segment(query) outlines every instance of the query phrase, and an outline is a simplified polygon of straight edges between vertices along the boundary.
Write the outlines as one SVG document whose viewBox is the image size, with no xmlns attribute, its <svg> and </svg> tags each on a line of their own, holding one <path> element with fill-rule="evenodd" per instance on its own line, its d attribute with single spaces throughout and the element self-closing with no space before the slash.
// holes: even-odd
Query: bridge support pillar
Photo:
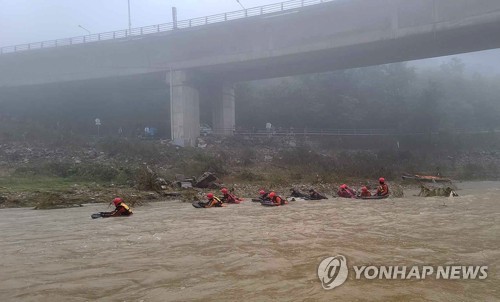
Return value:
<svg viewBox="0 0 500 302">
<path fill-rule="evenodd" d="M 235 126 L 235 94 L 234 83 L 227 83 L 222 84 L 216 98 L 213 100 L 212 115 L 212 122 L 215 134 L 227 136 L 233 135 Z"/>
<path fill-rule="evenodd" d="M 192 76 L 186 71 L 181 70 L 177 70 L 171 72 L 167 77 L 167 81 L 169 82 L 171 91 L 171 137 L 174 143 L 181 146 L 195 146 L 196 140 L 200 134 L 200 118 L 199 97 L 199 93 L 193 82 Z"/>
</svg>

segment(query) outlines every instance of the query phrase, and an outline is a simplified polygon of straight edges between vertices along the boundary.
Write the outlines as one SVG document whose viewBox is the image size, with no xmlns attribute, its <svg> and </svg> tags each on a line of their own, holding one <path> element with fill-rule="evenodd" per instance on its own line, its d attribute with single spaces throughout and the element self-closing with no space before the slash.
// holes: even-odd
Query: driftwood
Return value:
<svg viewBox="0 0 500 302">
<path fill-rule="evenodd" d="M 448 186 L 442 187 L 432 187 L 426 186 L 421 184 L 420 189 L 421 187 L 421 190 L 418 196 L 425 197 L 441 196 L 446 197 L 455 197 L 459 195 L 454 191 L 453 187 Z"/>
</svg>

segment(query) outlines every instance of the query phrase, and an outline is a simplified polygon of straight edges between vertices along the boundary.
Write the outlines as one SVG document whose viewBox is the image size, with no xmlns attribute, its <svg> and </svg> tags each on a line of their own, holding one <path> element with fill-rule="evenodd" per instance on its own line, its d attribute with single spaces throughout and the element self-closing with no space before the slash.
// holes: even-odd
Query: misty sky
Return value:
<svg viewBox="0 0 500 302">
<path fill-rule="evenodd" d="M 94 33 L 124 29 L 128 28 L 128 19 L 127 0 L 0 0 L 0 47 L 26 43 L 85 35 L 86 31 L 77 26 L 81 25 Z M 171 22 L 171 7 L 176 6 L 178 10 L 178 18 L 181 20 L 232 11 L 242 9 L 236 0 L 130 0 L 131 5 L 132 27 L 138 27 Z M 469 70 L 484 73 L 500 74 L 500 50 L 494 50 L 479 53 L 460 55 Z M 240 0 L 243 5 L 248 8 L 280 2 L 279 0 Z M 440 64 L 444 59 L 422 60 L 422 65 L 426 66 Z"/>
<path fill-rule="evenodd" d="M 0 0 L 0 47 L 83 35 L 88 33 L 77 26 L 81 25 L 94 33 L 123 29 L 128 28 L 128 17 L 127 0 Z M 180 20 L 226 12 L 240 10 L 241 6 L 234 0 L 130 0 L 131 5 L 132 27 L 138 27 L 171 22 L 171 7 L 175 6 L 178 10 L 178 19 Z M 239 0 L 247 8 L 280 2 L 279 0 Z"/>
</svg>

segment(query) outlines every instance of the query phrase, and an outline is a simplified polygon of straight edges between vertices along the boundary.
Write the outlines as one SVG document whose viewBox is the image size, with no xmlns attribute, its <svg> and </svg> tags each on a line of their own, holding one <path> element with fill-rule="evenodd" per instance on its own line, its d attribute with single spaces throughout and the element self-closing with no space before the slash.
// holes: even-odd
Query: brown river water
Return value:
<svg viewBox="0 0 500 302">
<path fill-rule="evenodd" d="M 284 301 L 500 301 L 500 183 L 496 182 L 458 183 L 460 196 L 455 198 L 431 198 L 409 197 L 379 201 L 355 201 L 344 199 L 332 199 L 324 201 L 297 201 L 283 207 L 264 207 L 248 201 L 225 208 L 195 209 L 190 204 L 172 201 L 151 203 L 134 209 L 134 216 L 126 218 L 91 219 L 89 214 L 106 210 L 107 204 L 93 204 L 78 208 L 55 210 L 5 209 L 0 211 L 0 301 Z M 339 254 L 346 256 L 349 265 L 488 265 L 488 277 L 484 280 L 356 280 L 351 272 L 346 282 L 333 290 L 324 290 L 317 275 L 318 264 L 325 258 Z"/>
</svg>

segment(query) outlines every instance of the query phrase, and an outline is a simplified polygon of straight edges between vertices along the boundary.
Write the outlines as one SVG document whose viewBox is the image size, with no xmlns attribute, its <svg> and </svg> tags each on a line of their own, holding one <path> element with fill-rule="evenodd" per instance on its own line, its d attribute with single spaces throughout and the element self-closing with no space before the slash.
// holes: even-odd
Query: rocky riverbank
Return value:
<svg viewBox="0 0 500 302">
<path fill-rule="evenodd" d="M 213 189 L 181 189 L 171 184 L 160 193 L 140 184 L 146 179 L 141 171 L 147 166 L 154 170 L 155 174 L 171 183 L 180 178 L 200 175 L 207 171 L 215 173 L 222 185 L 234 190 L 236 195 L 249 198 L 255 197 L 259 189 L 274 190 L 286 196 L 291 188 L 297 188 L 303 191 L 313 188 L 329 196 L 334 196 L 339 184 L 346 183 L 353 187 L 368 186 L 374 189 L 379 175 L 387 178 L 396 196 L 403 196 L 405 185 L 414 188 L 416 184 L 407 184 L 400 179 L 401 173 L 443 174 L 455 180 L 484 179 L 498 179 L 500 168 L 500 152 L 492 150 L 478 150 L 466 152 L 444 152 L 401 150 L 342 150 L 327 148 L 324 141 L 299 140 L 292 137 L 270 138 L 248 138 L 240 137 L 227 139 L 208 137 L 203 140 L 198 148 L 183 148 L 172 145 L 165 141 L 152 141 L 121 139 L 104 139 L 83 144 L 53 145 L 31 142 L 13 142 L 0 144 L 0 207 L 12 207 L 27 206 L 41 209 L 73 206 L 96 202 L 109 202 L 114 196 L 123 196 L 134 206 L 149 200 L 167 200 L 171 199 L 187 201 L 203 197 L 204 193 Z M 180 195 L 167 195 L 178 191 Z"/>
</svg>

